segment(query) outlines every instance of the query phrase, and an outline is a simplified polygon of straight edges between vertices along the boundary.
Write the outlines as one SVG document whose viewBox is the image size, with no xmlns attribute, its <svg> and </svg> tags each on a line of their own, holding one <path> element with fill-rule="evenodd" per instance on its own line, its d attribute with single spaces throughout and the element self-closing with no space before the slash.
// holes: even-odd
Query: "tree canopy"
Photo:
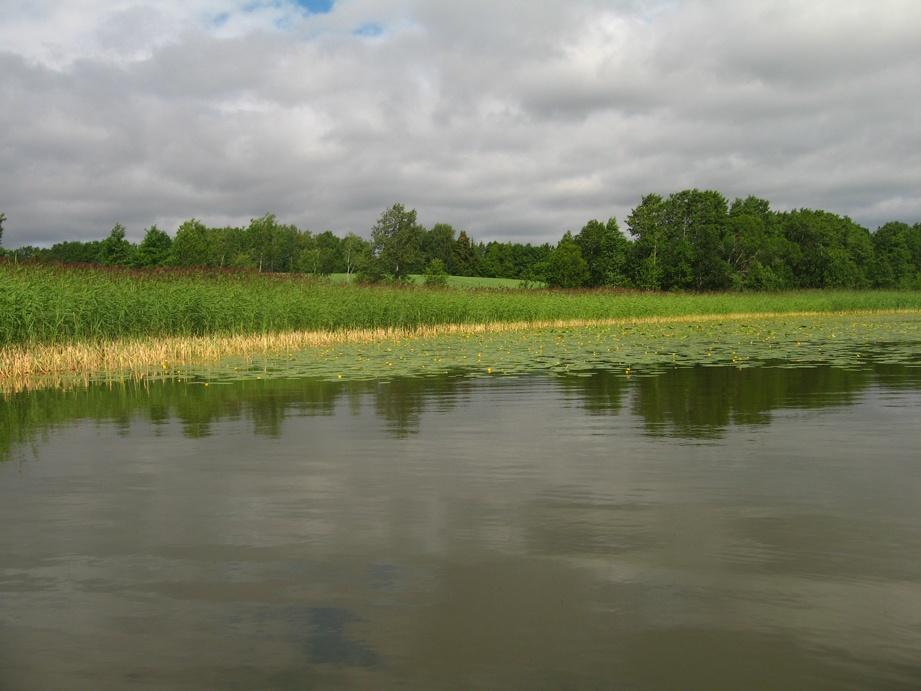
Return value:
<svg viewBox="0 0 921 691">
<path fill-rule="evenodd" d="M 473 240 L 467 232 L 442 222 L 427 228 L 418 222 L 416 211 L 397 202 L 383 211 L 369 231 L 369 240 L 354 231 L 340 237 L 328 230 L 316 234 L 279 221 L 272 213 L 257 217 L 244 227 L 209 227 L 196 218 L 182 222 L 173 236 L 155 226 L 148 227 L 140 244 L 131 244 L 122 225 L 116 224 L 104 239 L 90 242 L 67 241 L 45 248 L 27 246 L 4 252 L 15 260 L 99 264 L 140 267 L 168 266 L 248 269 L 263 272 L 293 272 L 324 276 L 335 273 L 354 275 L 365 281 L 404 280 L 411 274 L 426 274 L 435 285 L 446 275 L 497 277 L 546 282 L 551 286 L 571 288 L 629 288 L 645 290 L 776 290 L 802 288 L 921 288 L 921 223 L 889 222 L 872 232 L 845 216 L 814 209 L 774 211 L 767 200 L 751 196 L 730 201 L 718 191 L 691 189 L 667 195 L 646 194 L 625 219 L 626 233 L 614 218 L 587 221 L 575 235 L 567 231 L 557 245 Z M 0 212 L 0 239 L 7 218 Z"/>
</svg>

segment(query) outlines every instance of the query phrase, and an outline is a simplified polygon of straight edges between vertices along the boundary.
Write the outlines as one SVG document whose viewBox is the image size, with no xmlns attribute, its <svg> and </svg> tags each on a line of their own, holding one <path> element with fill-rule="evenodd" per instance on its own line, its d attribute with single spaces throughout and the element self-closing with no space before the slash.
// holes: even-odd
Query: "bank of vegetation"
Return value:
<svg viewBox="0 0 921 691">
<path fill-rule="evenodd" d="M 534 322 L 581 319 L 594 320 L 710 314 L 921 309 L 921 291 L 837 291 L 677 293 L 599 290 L 559 291 L 531 290 L 435 290 L 422 287 L 335 285 L 295 275 L 184 269 L 141 270 L 13 264 L 7 261 L 0 263 L 0 346 L 112 341 L 116 339 L 153 337 L 258 334 L 300 331 L 335 331 L 365 329 L 411 329 L 447 324 L 479 324 L 501 322 Z"/>
<path fill-rule="evenodd" d="M 607 290 L 455 290 L 396 285 L 367 286 L 321 282 L 300 275 L 193 269 L 131 269 L 115 267 L 70 267 L 0 262 L 0 390 L 42 387 L 44 381 L 90 380 L 100 375 L 128 375 L 144 378 L 230 357 L 293 352 L 306 348 L 337 349 L 343 344 L 402 340 L 408 337 L 463 336 L 544 327 L 579 327 L 643 322 L 676 323 L 691 320 L 767 319 L 783 314 L 921 312 L 921 291 L 832 291 L 688 293 Z"/>
<path fill-rule="evenodd" d="M 503 242 L 476 243 L 468 234 L 442 222 L 427 228 L 417 222 L 416 212 L 397 203 L 382 213 L 367 239 L 352 232 L 341 238 L 328 231 L 316 234 L 278 221 L 272 214 L 255 219 L 247 226 L 212 228 L 195 219 L 182 223 L 174 235 L 152 226 L 137 246 L 127 240 L 124 228 L 117 224 L 105 239 L 93 242 L 65 241 L 48 248 L 23 247 L 5 252 L 12 262 L 80 263 L 141 268 L 173 267 L 234 268 L 272 274 L 309 275 L 318 278 L 341 274 L 364 283 L 401 282 L 415 274 L 428 285 L 446 285 L 449 276 L 499 278 L 564 288 L 597 287 L 692 291 L 896 288 L 921 290 L 921 223 L 888 222 L 872 232 L 848 218 L 826 211 L 806 209 L 780 212 L 772 210 L 768 201 L 754 197 L 730 201 L 719 192 L 693 189 L 668 195 L 647 194 L 626 218 L 624 233 L 616 219 L 587 221 L 577 233 L 566 232 L 556 245 Z"/>
<path fill-rule="evenodd" d="M 0 379 L 54 373 L 90 373 L 127 367 L 134 371 L 223 357 L 230 354 L 379 339 L 549 325 L 611 324 L 636 319 L 679 319 L 707 315 L 921 311 L 921 224 L 888 223 L 872 233 L 849 219 L 821 211 L 774 212 L 766 201 L 750 197 L 729 203 L 717 192 L 691 190 L 664 197 L 649 195 L 628 215 L 626 235 L 615 221 L 590 221 L 576 234 L 566 233 L 556 246 L 507 243 L 477 244 L 445 223 L 424 229 L 413 211 L 397 204 L 383 212 L 366 240 L 356 235 L 313 234 L 264 215 L 243 228 L 209 228 L 195 219 L 182 224 L 174 236 L 152 227 L 138 246 L 128 241 L 120 225 L 100 242 L 67 242 L 48 248 L 19 248 L 0 256 Z M 517 290 L 508 285 L 566 287 L 572 290 Z M 476 289 L 486 283 L 504 288 Z"/>
</svg>

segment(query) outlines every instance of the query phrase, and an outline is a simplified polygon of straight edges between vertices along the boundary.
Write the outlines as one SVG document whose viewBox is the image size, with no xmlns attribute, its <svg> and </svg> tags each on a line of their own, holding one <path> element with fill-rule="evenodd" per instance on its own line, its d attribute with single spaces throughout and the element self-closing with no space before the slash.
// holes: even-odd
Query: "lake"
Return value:
<svg viewBox="0 0 921 691">
<path fill-rule="evenodd" d="M 311 377 L 114 384 L 16 394 L 0 400 L 5 428 L 0 437 L 0 686 L 4 689 L 702 689 L 918 689 L 921 677 L 921 348 L 902 349 L 900 358 L 866 356 L 857 364 L 665 366 L 627 375 L 621 368 L 479 377 L 464 371 L 366 381 L 324 381 Z"/>
</svg>

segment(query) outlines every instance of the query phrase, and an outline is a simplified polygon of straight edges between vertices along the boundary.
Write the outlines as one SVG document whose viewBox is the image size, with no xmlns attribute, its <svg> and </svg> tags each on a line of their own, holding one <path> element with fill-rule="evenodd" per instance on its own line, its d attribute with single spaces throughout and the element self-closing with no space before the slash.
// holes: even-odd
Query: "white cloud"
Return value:
<svg viewBox="0 0 921 691">
<path fill-rule="evenodd" d="M 340 0 L 329 14 L 305 14 L 292 3 L 110 1 L 0 2 L 0 208 L 9 216 L 6 244 L 45 243 L 68 237 L 98 237 L 119 220 L 135 238 L 153 221 L 170 228 L 191 215 L 215 223 L 241 223 L 268 210 L 304 227 L 366 232 L 382 208 L 398 200 L 418 209 L 422 222 L 446 221 L 471 230 L 476 237 L 550 240 L 594 217 L 624 216 L 644 193 L 692 186 L 721 188 L 728 195 L 760 194 L 785 207 L 812 206 L 846 213 L 871 226 L 890 218 L 921 220 L 921 6 L 913 2 L 641 2 L 433 2 L 429 0 Z M 379 36 L 355 36 L 353 31 L 371 22 L 384 28 Z"/>
</svg>

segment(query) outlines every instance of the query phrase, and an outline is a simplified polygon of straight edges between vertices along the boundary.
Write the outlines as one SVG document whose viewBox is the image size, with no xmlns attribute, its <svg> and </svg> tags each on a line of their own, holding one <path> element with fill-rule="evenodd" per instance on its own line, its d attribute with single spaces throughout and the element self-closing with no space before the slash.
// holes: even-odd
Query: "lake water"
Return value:
<svg viewBox="0 0 921 691">
<path fill-rule="evenodd" d="M 0 442 L 0 689 L 338 689 L 921 689 L 921 367 L 872 361 L 860 367 L 685 367 L 627 376 L 621 371 L 486 377 L 446 375 L 364 382 L 324 382 L 308 379 L 105 386 L 14 395 L 2 401 L 5 427 Z"/>
</svg>

